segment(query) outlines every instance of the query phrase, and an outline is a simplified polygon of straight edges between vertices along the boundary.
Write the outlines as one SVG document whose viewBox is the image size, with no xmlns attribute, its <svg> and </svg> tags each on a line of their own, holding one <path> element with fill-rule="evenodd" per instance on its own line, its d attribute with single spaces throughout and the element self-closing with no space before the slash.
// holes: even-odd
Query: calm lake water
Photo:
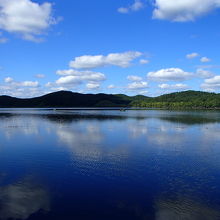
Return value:
<svg viewBox="0 0 220 220">
<path fill-rule="evenodd" d="M 220 220 L 220 112 L 186 112 L 143 110 L 122 112 L 115 110 L 64 110 L 60 111 L 46 110 L 13 110 L 1 109 L 0 115 L 0 219 L 58 220 L 133 220 L 137 219 L 144 220 Z"/>
</svg>

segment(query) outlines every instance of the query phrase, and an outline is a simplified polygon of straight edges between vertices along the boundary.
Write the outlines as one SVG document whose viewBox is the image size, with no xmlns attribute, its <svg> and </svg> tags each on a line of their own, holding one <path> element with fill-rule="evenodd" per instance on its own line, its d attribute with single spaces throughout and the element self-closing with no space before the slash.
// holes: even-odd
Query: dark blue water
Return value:
<svg viewBox="0 0 220 220">
<path fill-rule="evenodd" d="M 53 220 L 57 219 L 86 220 L 138 220 L 220 220 L 220 112 L 181 112 L 153 110 L 120 112 L 116 110 L 56 110 L 6 110 L 0 110 L 0 219 L 26 219 L 30 220 L 41 219 Z"/>
</svg>

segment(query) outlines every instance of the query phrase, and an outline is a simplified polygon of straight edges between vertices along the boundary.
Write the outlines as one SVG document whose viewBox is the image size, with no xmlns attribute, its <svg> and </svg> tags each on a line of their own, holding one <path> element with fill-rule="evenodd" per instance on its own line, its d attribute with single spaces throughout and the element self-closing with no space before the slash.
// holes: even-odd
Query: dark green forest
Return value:
<svg viewBox="0 0 220 220">
<path fill-rule="evenodd" d="M 42 96 L 33 98 L 24 99 L 7 96 L 0 96 L 0 108 L 9 108 L 14 107 L 23 108 L 64 107 L 127 107 L 150 108 L 164 108 L 168 109 L 185 108 L 195 108 L 202 109 L 206 108 L 209 109 L 220 108 L 220 94 L 197 91 L 189 91 L 179 92 L 168 94 L 163 95 L 156 97 L 149 97 L 141 95 L 133 96 L 129 96 L 121 94 L 114 95 L 106 94 L 85 94 L 75 93 L 68 91 L 59 91 Z"/>
<path fill-rule="evenodd" d="M 129 104 L 132 106 L 138 107 L 153 108 L 220 108 L 220 94 L 204 92 L 196 91 L 185 91 L 183 92 L 178 92 L 164 95 L 152 98 L 150 98 L 143 100 L 134 100 Z"/>
</svg>

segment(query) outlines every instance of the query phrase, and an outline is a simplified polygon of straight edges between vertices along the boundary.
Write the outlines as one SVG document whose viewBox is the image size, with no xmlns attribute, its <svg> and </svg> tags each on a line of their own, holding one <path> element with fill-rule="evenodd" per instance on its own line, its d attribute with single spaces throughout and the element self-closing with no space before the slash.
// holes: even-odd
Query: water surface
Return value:
<svg viewBox="0 0 220 220">
<path fill-rule="evenodd" d="M 121 112 L 117 110 L 79 110 L 21 109 L 1 109 L 0 115 L 0 219 L 43 219 L 52 220 L 56 219 L 97 220 L 128 220 L 132 219 L 149 220 L 207 220 L 220 220 L 220 112 L 208 112 L 202 111 L 186 112 L 143 110 Z"/>
</svg>

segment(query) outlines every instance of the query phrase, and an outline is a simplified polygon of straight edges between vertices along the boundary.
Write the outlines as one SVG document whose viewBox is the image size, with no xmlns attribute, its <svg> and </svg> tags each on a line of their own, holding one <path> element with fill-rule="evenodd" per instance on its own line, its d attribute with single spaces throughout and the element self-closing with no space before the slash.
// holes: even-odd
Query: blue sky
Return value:
<svg viewBox="0 0 220 220">
<path fill-rule="evenodd" d="M 219 92 L 220 86 L 220 32 L 219 28 L 220 12 L 220 0 L 165 0 L 65 0 L 61 1 L 55 0 L 46 1 L 42 0 L 0 0 L 0 95 L 4 94 L 19 97 L 32 97 L 59 90 L 70 90 L 75 92 L 92 93 L 124 93 L 130 95 L 143 94 L 149 96 L 155 96 L 166 93 L 191 89 L 204 91 Z"/>
</svg>

